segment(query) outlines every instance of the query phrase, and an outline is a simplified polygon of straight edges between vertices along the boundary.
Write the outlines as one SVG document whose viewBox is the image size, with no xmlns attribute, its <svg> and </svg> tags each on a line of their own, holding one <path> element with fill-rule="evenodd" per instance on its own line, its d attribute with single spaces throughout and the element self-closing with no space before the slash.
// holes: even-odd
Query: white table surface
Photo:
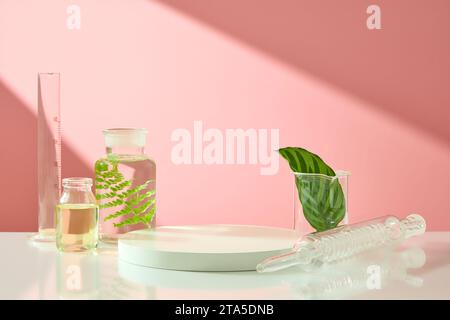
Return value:
<svg viewBox="0 0 450 320">
<path fill-rule="evenodd" d="M 422 236 L 411 239 L 395 250 L 387 249 L 377 251 L 333 265 L 312 273 L 307 273 L 294 269 L 268 274 L 258 274 L 254 272 L 185 272 L 155 269 L 137 266 L 118 261 L 116 249 L 112 247 L 101 247 L 96 254 L 67 254 L 59 253 L 52 244 L 38 245 L 29 241 L 30 233 L 0 233 L 0 299 L 322 299 L 450 299 L 450 232 L 429 232 Z"/>
</svg>

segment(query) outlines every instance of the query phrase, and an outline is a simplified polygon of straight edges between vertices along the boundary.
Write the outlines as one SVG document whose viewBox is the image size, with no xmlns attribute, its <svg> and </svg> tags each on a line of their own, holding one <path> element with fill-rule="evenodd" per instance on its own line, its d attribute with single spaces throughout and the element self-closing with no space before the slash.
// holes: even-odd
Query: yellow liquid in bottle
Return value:
<svg viewBox="0 0 450 320">
<path fill-rule="evenodd" d="M 95 204 L 60 204 L 56 206 L 56 245 L 59 250 L 67 252 L 73 252 L 86 251 L 94 249 L 97 247 L 98 239 L 98 206 Z"/>
</svg>

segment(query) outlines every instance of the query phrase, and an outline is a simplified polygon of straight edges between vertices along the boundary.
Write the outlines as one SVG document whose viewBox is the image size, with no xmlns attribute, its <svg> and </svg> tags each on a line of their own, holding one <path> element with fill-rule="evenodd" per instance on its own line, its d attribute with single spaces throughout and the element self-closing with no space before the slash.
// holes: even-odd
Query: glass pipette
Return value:
<svg viewBox="0 0 450 320">
<path fill-rule="evenodd" d="M 258 264 L 256 270 L 259 272 L 271 272 L 284 269 L 293 266 L 300 266 L 305 270 L 309 270 L 320 266 L 325 263 L 331 262 L 350 257 L 370 249 L 386 245 L 400 242 L 413 236 L 423 234 L 426 228 L 426 223 L 423 217 L 417 214 L 412 214 L 401 220 L 394 216 L 385 216 L 355 224 L 345 225 L 326 231 L 308 234 L 296 242 L 291 252 L 277 256 L 269 258 Z"/>
</svg>

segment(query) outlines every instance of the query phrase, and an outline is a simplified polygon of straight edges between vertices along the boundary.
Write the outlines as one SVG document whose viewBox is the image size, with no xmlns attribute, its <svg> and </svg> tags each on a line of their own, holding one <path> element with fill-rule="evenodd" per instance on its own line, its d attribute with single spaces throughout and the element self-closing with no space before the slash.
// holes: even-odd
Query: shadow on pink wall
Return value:
<svg viewBox="0 0 450 320">
<path fill-rule="evenodd" d="M 36 117 L 24 103 L 17 97 L 0 81 L 0 118 L 2 122 L 0 129 L 0 135 L 2 139 L 2 150 L 0 154 L 2 167 L 2 182 L 3 186 L 1 197 L 2 201 L 0 231 L 36 231 L 38 226 L 37 200 L 37 121 Z M 70 148 L 63 144 L 62 159 L 64 166 L 62 176 L 92 176 L 92 170 L 84 164 L 77 154 Z M 17 215 L 22 216 L 17 220 Z"/>
<path fill-rule="evenodd" d="M 221 32 L 281 61 L 300 73 L 308 73 L 368 102 L 360 105 L 369 105 L 408 124 L 430 137 L 422 146 L 434 139 L 448 148 L 450 141 L 449 111 L 450 93 L 447 86 L 450 81 L 450 45 L 448 39 L 450 2 L 446 0 L 416 0 L 376 1 L 382 8 L 382 30 L 369 31 L 366 27 L 366 8 L 373 1 L 357 0 L 284 0 L 232 0 L 226 1 L 194 0 L 166 0 L 158 2 L 187 16 L 189 20 L 204 22 L 208 29 L 215 28 Z M 6 87 L 0 84 L 0 115 L 4 121 L 0 130 L 4 146 L 0 162 L 4 167 L 4 187 L 1 230 L 20 231 L 37 229 L 36 154 L 36 119 L 31 110 Z M 385 141 L 381 141 L 365 163 L 362 154 L 360 166 L 357 158 L 352 159 L 360 172 L 368 172 L 365 167 L 380 163 L 395 170 L 399 167 L 388 154 L 381 161 L 376 153 L 384 143 L 387 151 L 396 149 L 396 158 L 417 163 L 409 168 L 429 168 L 444 161 L 432 161 L 433 157 L 444 160 L 444 151 L 432 155 L 422 152 L 419 160 L 407 149 L 401 158 L 402 149 L 398 148 L 404 140 L 389 141 L 389 135 Z M 88 59 L 93 55 L 92 64 L 101 54 L 114 49 L 118 42 L 121 47 L 130 34 L 116 34 L 125 29 L 120 24 L 108 32 L 97 26 L 109 26 L 96 20 L 92 33 L 85 33 L 68 48 L 79 48 L 94 43 L 98 46 L 91 51 L 84 50 Z M 416 182 L 417 189 L 409 188 L 397 202 L 406 202 L 407 198 L 423 199 L 424 207 L 445 219 L 447 210 L 438 192 L 430 202 Z M 89 164 L 83 165 L 78 156 L 65 146 L 63 150 L 63 176 L 91 175 Z M 171 57 L 155 62 L 161 66 L 161 73 L 155 73 L 155 80 L 162 79 L 160 88 L 164 89 L 161 95 L 146 94 L 145 99 L 160 99 L 150 102 L 172 104 L 175 110 L 180 100 L 166 99 L 166 85 L 173 82 L 163 72 Z M 100 74 L 117 62 L 122 51 L 114 51 L 107 60 L 94 69 Z M 382 180 L 362 188 L 365 176 L 361 176 L 354 190 L 369 199 L 372 195 L 370 187 L 380 185 Z M 56 51 L 59 63 L 64 64 L 78 54 L 78 50 Z M 102 84 L 103 90 L 93 91 L 96 101 L 102 102 L 111 89 Z M 37 59 L 22 72 L 25 73 L 51 59 L 43 50 L 44 59 Z M 185 125 L 170 118 L 170 122 L 162 125 L 164 135 L 173 127 Z M 191 103 L 184 119 L 191 113 L 207 110 L 208 105 L 201 105 L 196 109 Z M 345 151 L 354 150 L 352 157 L 359 151 L 350 138 Z M 162 154 L 167 150 L 162 139 L 158 139 L 157 150 Z M 133 67 L 148 69 L 145 61 L 137 59 Z M 234 71 L 226 81 L 233 81 L 242 74 L 242 70 Z M 437 187 L 430 184 L 429 190 L 448 190 L 442 182 Z M 90 94 L 79 92 L 74 84 L 72 97 Z M 162 27 L 158 32 L 165 38 L 172 34 Z M 355 121 L 349 121 L 347 127 L 356 132 L 365 128 L 354 129 Z M 143 28 L 135 38 L 146 37 L 148 29 Z M 98 5 L 92 7 L 91 12 L 104 13 L 103 9 Z M 44 28 L 48 39 L 53 41 L 55 34 Z M 202 96 L 202 87 L 192 92 L 192 96 Z M 324 112 L 323 121 L 334 121 L 333 117 Z M 209 178 L 205 173 L 198 185 L 209 182 Z M 256 92 L 243 97 L 255 102 Z M 187 74 L 189 81 L 197 82 L 195 74 Z M 98 35 L 106 35 L 106 42 L 96 40 Z M 72 39 L 56 32 L 57 39 Z M 134 102 L 140 104 L 143 96 L 136 95 Z M 387 195 L 388 191 L 377 191 L 376 195 Z M 173 192 L 166 192 L 167 199 L 173 198 Z M 184 93 L 190 99 L 192 87 Z M 212 93 L 208 99 L 222 99 Z M 397 184 L 402 187 L 408 184 L 406 180 Z M 122 70 L 128 68 L 129 64 L 120 64 Z M 375 122 L 383 131 L 383 122 Z M 201 65 L 194 65 L 192 70 L 201 69 Z M 368 135 L 378 131 L 368 128 Z M 76 102 L 88 101 L 92 97 L 87 97 Z M 419 161 L 430 159 L 425 166 Z M 358 200 L 361 204 L 365 199 L 359 195 Z M 193 64 L 187 54 L 187 64 Z M 196 171 L 186 171 L 187 177 Z M 343 109 L 342 115 L 351 118 Z M 61 69 L 74 72 L 70 67 Z M 420 179 L 428 186 L 426 178 Z M 14 83 L 21 83 L 19 76 Z M 441 222 L 436 218 L 436 227 Z M 220 108 L 210 108 L 216 112 Z M 129 89 L 127 95 L 135 90 Z M 301 134 L 294 132 L 300 139 Z M 362 142 L 358 146 L 366 147 Z M 253 108 L 248 108 L 249 115 Z"/>
<path fill-rule="evenodd" d="M 346 0 L 341 1 L 287 0 L 282 2 L 271 0 L 218 1 L 202 0 L 161 0 L 160 2 L 193 17 L 286 63 L 303 72 L 308 72 L 341 88 L 375 105 L 384 111 L 402 120 L 445 143 L 450 145 L 450 127 L 447 122 L 450 117 L 450 91 L 448 87 L 450 80 L 450 44 L 448 32 L 450 28 L 450 2 L 445 0 L 428 1 L 418 0 L 375 1 L 381 8 L 382 30 L 368 30 L 366 26 L 367 8 L 374 1 Z"/>
</svg>

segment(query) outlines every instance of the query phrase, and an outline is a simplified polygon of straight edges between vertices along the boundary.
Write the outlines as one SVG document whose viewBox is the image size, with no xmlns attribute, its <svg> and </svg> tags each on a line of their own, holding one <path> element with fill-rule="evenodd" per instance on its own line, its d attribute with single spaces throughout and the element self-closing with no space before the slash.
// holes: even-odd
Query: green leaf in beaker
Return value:
<svg viewBox="0 0 450 320">
<path fill-rule="evenodd" d="M 281 156 L 287 160 L 292 171 L 296 173 L 316 174 L 312 176 L 304 175 L 296 175 L 295 182 L 305 218 L 316 231 L 324 231 L 336 227 L 342 220 L 345 216 L 346 210 L 345 197 L 340 183 L 333 169 L 326 164 L 319 156 L 302 148 L 294 147 L 287 147 L 278 150 Z"/>
</svg>

